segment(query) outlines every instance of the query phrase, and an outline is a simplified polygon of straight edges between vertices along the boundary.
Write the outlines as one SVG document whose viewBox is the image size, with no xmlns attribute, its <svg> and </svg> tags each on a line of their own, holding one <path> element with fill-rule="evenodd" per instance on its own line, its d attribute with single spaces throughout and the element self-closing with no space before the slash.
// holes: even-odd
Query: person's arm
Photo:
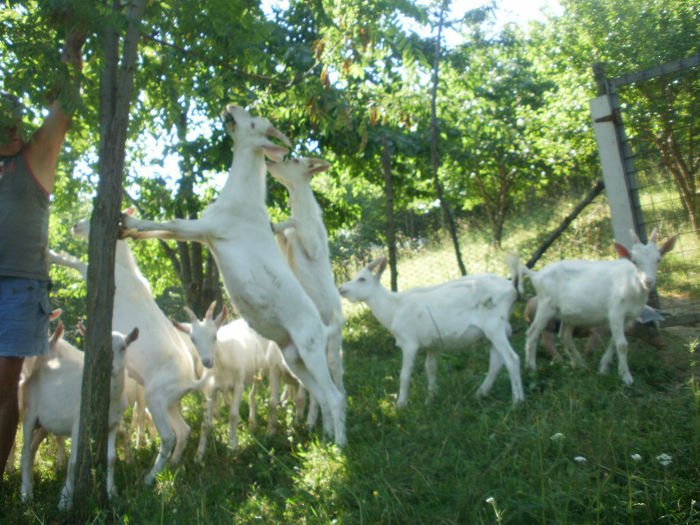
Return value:
<svg viewBox="0 0 700 525">
<path fill-rule="evenodd" d="M 53 190 L 55 179 L 57 162 L 61 147 L 71 121 L 71 114 L 65 111 L 60 102 L 56 99 L 50 107 L 49 114 L 23 150 L 32 173 L 44 190 L 49 193 Z M 69 87 L 71 91 L 70 95 L 77 102 L 79 94 L 79 78 L 82 67 L 82 60 L 81 51 L 85 36 L 83 31 L 74 29 L 67 35 L 62 55 L 62 60 L 75 68 L 76 78 Z"/>
</svg>

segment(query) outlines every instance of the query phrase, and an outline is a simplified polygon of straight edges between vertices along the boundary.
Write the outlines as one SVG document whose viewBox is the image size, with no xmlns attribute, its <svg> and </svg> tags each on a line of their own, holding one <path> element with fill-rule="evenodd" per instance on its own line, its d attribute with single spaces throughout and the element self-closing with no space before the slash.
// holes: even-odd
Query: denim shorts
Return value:
<svg viewBox="0 0 700 525">
<path fill-rule="evenodd" d="M 10 277 L 0 277 L 0 357 L 25 357 L 45 354 L 48 350 L 48 340 L 49 318 L 51 309 L 48 297 L 48 281 Z"/>
</svg>

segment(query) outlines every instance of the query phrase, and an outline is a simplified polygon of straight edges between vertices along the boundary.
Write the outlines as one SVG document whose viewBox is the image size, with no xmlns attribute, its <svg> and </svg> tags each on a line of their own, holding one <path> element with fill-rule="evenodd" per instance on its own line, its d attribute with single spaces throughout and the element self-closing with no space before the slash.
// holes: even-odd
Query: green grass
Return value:
<svg viewBox="0 0 700 525">
<path fill-rule="evenodd" d="M 660 350 L 631 339 L 629 361 L 635 384 L 625 387 L 614 372 L 604 377 L 595 372 L 602 348 L 587 357 L 588 369 L 573 369 L 540 356 L 537 374 L 522 372 L 527 402 L 513 408 L 507 373 L 501 373 L 489 398 L 477 399 L 474 394 L 489 367 L 486 345 L 441 355 L 438 364 L 438 394 L 426 404 L 426 378 L 419 360 L 413 373 L 408 407 L 398 410 L 395 405 L 401 356 L 392 338 L 365 308 L 354 308 L 346 326 L 344 344 L 348 407 L 347 420 L 348 446 L 341 450 L 323 440 L 318 432 L 293 427 L 291 407 L 281 411 L 278 436 L 265 436 L 266 405 L 258 400 L 259 430 L 252 434 L 242 424 L 239 449 L 233 453 L 225 448 L 226 417 L 219 418 L 202 466 L 194 461 L 203 405 L 195 393 L 186 397 L 184 416 L 194 430 L 180 466 L 169 465 L 151 489 L 142 483 L 157 453 L 157 439 L 137 451 L 135 464 L 117 461 L 116 482 L 119 492 L 108 514 L 94 513 L 93 523 L 164 524 L 232 523 L 391 524 L 698 523 L 700 519 L 700 402 L 698 330 L 665 331 L 667 346 Z M 55 510 L 65 471 L 54 472 L 50 445 L 35 468 L 35 501 L 25 505 L 19 501 L 19 473 L 10 474 L 1 497 L 0 523 L 42 524 L 69 523 L 68 516 Z M 489 245 L 487 232 L 466 227 L 463 239 L 470 270 L 506 273 L 501 256 L 514 249 L 525 259 L 536 247 L 542 234 L 514 225 L 501 250 Z M 605 250 L 610 240 L 595 212 L 582 218 L 564 245 L 572 257 Z M 404 254 L 400 268 L 401 290 L 428 279 L 428 259 L 448 250 L 436 242 L 416 254 Z M 512 345 L 522 356 L 525 326 L 521 318 L 522 302 L 514 311 Z M 540 210 L 536 231 L 547 231 L 560 220 L 552 210 Z M 546 257 L 555 259 L 565 251 L 559 245 Z M 655 457 L 670 454 L 671 462 L 665 467 Z"/>
</svg>

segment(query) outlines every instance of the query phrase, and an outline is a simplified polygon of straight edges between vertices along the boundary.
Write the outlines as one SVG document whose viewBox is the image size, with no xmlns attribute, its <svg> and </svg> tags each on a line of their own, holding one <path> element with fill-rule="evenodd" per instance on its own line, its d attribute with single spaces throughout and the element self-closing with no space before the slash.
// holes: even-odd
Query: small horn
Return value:
<svg viewBox="0 0 700 525">
<path fill-rule="evenodd" d="M 648 242 L 656 242 L 656 238 L 659 230 L 658 227 L 655 227 L 650 234 Z"/>
<path fill-rule="evenodd" d="M 212 319 L 214 310 L 215 310 L 216 304 L 216 300 L 214 300 L 210 305 L 205 315 L 205 319 Z"/>
</svg>

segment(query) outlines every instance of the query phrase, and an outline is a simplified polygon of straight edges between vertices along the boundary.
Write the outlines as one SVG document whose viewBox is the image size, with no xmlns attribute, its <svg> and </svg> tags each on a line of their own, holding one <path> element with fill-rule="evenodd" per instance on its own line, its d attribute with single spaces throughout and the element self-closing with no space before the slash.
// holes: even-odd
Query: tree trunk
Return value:
<svg viewBox="0 0 700 525">
<path fill-rule="evenodd" d="M 121 70 L 118 70 L 119 35 L 113 27 L 106 27 L 103 34 L 105 45 L 105 64 L 101 79 L 100 94 L 100 108 L 99 183 L 90 225 L 88 281 L 88 324 L 86 336 L 85 366 L 81 391 L 80 432 L 77 445 L 77 456 L 73 502 L 81 502 L 73 506 L 74 520 L 85 521 L 90 514 L 90 508 L 83 504 L 89 502 L 101 509 L 108 506 L 106 486 L 107 443 L 110 381 L 112 357 L 111 336 L 114 290 L 114 258 L 120 210 L 123 166 L 128 116 L 139 35 L 137 26 L 143 15 L 145 0 L 134 0 L 129 13 L 130 21 L 124 41 Z M 115 0 L 112 9 L 120 9 L 119 3 Z"/>
<path fill-rule="evenodd" d="M 433 82 L 431 98 L 430 144 L 434 186 L 444 214 L 453 243 L 458 266 L 462 275 L 466 275 L 466 269 L 463 263 L 456 228 L 452 211 L 444 197 L 441 183 L 438 174 L 440 163 L 438 151 L 438 139 L 439 131 L 437 122 L 436 105 L 437 90 L 439 81 L 439 65 L 441 50 L 441 35 L 446 11 L 449 5 L 449 1 L 445 0 L 441 6 L 435 52 L 433 76 Z"/>
<path fill-rule="evenodd" d="M 391 174 L 391 159 L 390 144 L 385 136 L 382 140 L 383 145 L 382 164 L 383 168 L 385 185 L 387 232 L 387 239 L 391 280 L 391 291 L 397 291 L 397 259 L 395 233 L 395 227 L 393 197 L 393 184 Z"/>
</svg>

